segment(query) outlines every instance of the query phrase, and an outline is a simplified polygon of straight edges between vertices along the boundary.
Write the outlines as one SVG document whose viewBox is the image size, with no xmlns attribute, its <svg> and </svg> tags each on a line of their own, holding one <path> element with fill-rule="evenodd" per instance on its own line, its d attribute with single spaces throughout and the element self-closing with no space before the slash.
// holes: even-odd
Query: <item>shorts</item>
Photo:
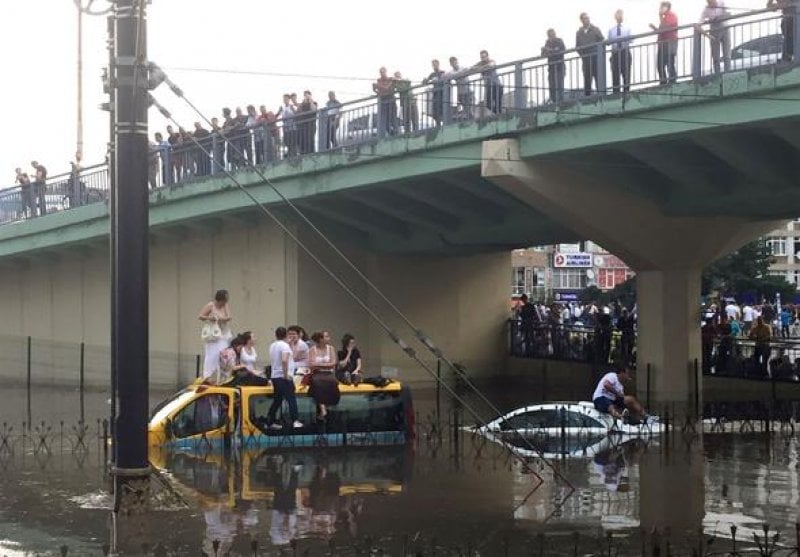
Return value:
<svg viewBox="0 0 800 557">
<path fill-rule="evenodd" d="M 610 413 L 610 409 L 612 406 L 621 412 L 625 409 L 624 398 L 620 397 L 614 400 L 601 396 L 602 397 L 595 398 L 593 402 L 596 409 L 601 412 L 606 413 Z"/>
</svg>

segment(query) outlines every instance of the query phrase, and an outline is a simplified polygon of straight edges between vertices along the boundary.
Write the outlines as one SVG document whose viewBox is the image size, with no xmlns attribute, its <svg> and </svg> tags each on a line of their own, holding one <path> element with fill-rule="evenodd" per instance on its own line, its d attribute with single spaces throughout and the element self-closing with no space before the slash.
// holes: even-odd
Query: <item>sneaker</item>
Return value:
<svg viewBox="0 0 800 557">
<path fill-rule="evenodd" d="M 304 427 L 304 424 L 301 422 L 296 420 L 293 422 L 293 426 L 295 429 Z"/>
<path fill-rule="evenodd" d="M 282 425 L 278 423 L 273 423 L 269 425 L 269 429 L 274 430 L 278 430 L 282 429 Z"/>
</svg>

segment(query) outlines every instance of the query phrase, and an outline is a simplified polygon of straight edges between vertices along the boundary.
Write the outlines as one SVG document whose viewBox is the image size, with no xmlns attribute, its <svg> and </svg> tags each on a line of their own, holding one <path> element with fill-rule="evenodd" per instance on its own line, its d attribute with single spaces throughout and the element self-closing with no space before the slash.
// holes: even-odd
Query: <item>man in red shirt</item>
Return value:
<svg viewBox="0 0 800 557">
<path fill-rule="evenodd" d="M 657 65 L 660 82 L 661 84 L 672 83 L 676 82 L 677 74 L 675 63 L 678 45 L 678 19 L 676 15 L 672 10 L 671 2 L 665 1 L 660 3 L 659 14 L 659 18 L 660 22 L 658 26 L 651 24 L 650 26 L 654 31 L 658 31 L 657 58 Z"/>
</svg>

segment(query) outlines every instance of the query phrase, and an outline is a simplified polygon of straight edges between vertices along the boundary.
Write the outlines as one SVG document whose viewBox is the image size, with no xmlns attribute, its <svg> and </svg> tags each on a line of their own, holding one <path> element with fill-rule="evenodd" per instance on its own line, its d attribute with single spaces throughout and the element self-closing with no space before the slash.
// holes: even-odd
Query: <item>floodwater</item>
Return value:
<svg viewBox="0 0 800 557">
<path fill-rule="evenodd" d="M 699 437 L 679 434 L 605 445 L 594 457 L 572 457 L 522 463 L 510 457 L 502 447 L 457 428 L 469 419 L 463 413 L 457 425 L 443 394 L 438 409 L 433 389 L 414 390 L 419 439 L 406 447 L 235 451 L 228 456 L 199 452 L 154 454 L 151 458 L 160 471 L 153 481 L 153 510 L 143 517 L 113 522 L 100 423 L 109 408 L 106 393 L 87 393 L 83 399 L 87 431 L 78 426 L 78 393 L 54 389 L 37 392 L 31 418 L 34 427 L 24 440 L 19 434 L 27 412 L 25 391 L 8 390 L 9 404 L 0 417 L 0 556 L 61 555 L 64 545 L 70 555 L 104 555 L 104 544 L 113 545 L 124 555 L 365 555 L 372 554 L 403 555 L 598 555 L 610 547 L 620 555 L 640 555 L 642 543 L 656 543 L 641 532 L 666 531 L 676 555 L 695 541 L 701 529 L 707 539 L 718 538 L 710 548 L 718 551 L 731 544 L 731 526 L 736 526 L 736 540 L 751 541 L 765 523 L 782 534 L 777 543 L 787 547 L 795 545 L 795 525 L 800 518 L 799 434 L 790 431 L 766 433 L 707 433 Z M 490 392 L 487 396 L 505 412 L 525 402 L 524 393 Z M 153 393 L 154 404 L 166 393 Z"/>
</svg>

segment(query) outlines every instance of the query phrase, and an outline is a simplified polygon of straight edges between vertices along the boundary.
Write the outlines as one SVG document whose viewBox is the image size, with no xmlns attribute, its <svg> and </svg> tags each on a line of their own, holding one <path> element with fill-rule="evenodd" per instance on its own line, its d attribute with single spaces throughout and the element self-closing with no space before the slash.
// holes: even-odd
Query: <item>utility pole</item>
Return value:
<svg viewBox="0 0 800 557">
<path fill-rule="evenodd" d="M 115 0 L 114 73 L 111 77 L 115 98 L 115 141 L 113 174 L 112 239 L 113 268 L 112 299 L 116 307 L 112 314 L 112 330 L 115 374 L 118 397 L 118 414 L 114 431 L 114 510 L 122 514 L 137 514 L 145 511 L 149 503 L 149 473 L 147 429 L 149 400 L 148 284 L 149 234 L 148 207 L 148 144 L 147 139 L 148 75 L 146 60 L 146 25 L 145 0 Z"/>
<path fill-rule="evenodd" d="M 111 10 L 110 6 L 104 10 L 95 11 L 91 9 L 96 0 L 73 0 L 77 10 L 77 134 L 75 158 L 75 163 L 80 164 L 83 156 L 83 53 L 82 45 L 83 41 L 83 18 L 84 14 L 96 16 L 108 14 Z"/>
</svg>

